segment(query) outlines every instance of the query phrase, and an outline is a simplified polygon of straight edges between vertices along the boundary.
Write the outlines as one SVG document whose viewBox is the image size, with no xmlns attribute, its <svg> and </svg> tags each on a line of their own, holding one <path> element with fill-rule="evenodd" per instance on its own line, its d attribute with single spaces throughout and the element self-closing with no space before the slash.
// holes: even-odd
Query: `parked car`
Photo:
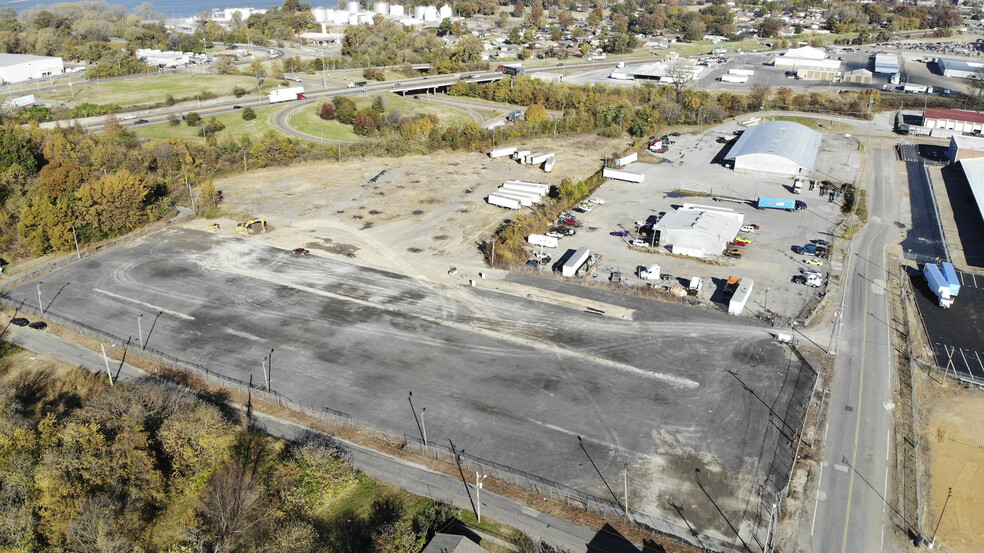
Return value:
<svg viewBox="0 0 984 553">
<path fill-rule="evenodd" d="M 754 224 L 751 224 L 747 225 L 743 225 L 740 229 L 741 232 L 754 232 L 760 228 L 758 225 Z"/>
<path fill-rule="evenodd" d="M 647 241 L 639 239 L 636 239 L 632 241 L 632 245 L 636 247 L 647 247 L 650 245 Z"/>
<path fill-rule="evenodd" d="M 821 267 L 823 266 L 823 261 L 822 261 L 818 259 L 807 259 L 803 260 L 803 262 L 809 265 L 811 265 Z"/>
<path fill-rule="evenodd" d="M 739 249 L 733 248 L 725 251 L 725 256 L 740 259 L 743 255 L 743 251 Z"/>
<path fill-rule="evenodd" d="M 614 231 L 610 232 L 610 235 L 620 237 L 624 237 L 628 236 L 629 232 L 622 230 L 617 230 L 619 231 Z"/>
<path fill-rule="evenodd" d="M 594 204 L 601 205 L 605 204 L 605 200 L 604 200 L 600 198 L 589 198 L 587 201 Z"/>
<path fill-rule="evenodd" d="M 748 240 L 740 238 L 737 238 L 731 242 L 731 245 L 740 246 L 744 247 L 745 246 L 746 246 L 752 243 Z"/>
<path fill-rule="evenodd" d="M 309 250 L 302 248 L 296 248 L 292 250 L 292 253 L 296 255 L 307 255 L 310 253 Z"/>
<path fill-rule="evenodd" d="M 27 326 L 31 323 L 25 318 L 21 318 L 17 317 L 19 318 L 14 318 L 11 320 L 11 324 L 21 327 Z"/>
<path fill-rule="evenodd" d="M 47 325 L 45 322 L 39 321 L 34 321 L 36 322 L 31 322 L 28 326 L 33 329 L 39 330 L 43 330 L 46 329 Z"/>
<path fill-rule="evenodd" d="M 577 226 L 578 224 L 577 220 L 571 219 L 566 219 L 562 220 L 562 223 L 569 226 Z"/>
<path fill-rule="evenodd" d="M 811 242 L 819 246 L 823 246 L 828 247 L 832 245 L 830 242 L 824 239 L 814 239 L 816 240 L 811 240 Z"/>
<path fill-rule="evenodd" d="M 564 235 L 559 232 L 554 231 L 550 231 L 544 235 L 550 237 L 555 238 L 562 238 Z"/>
<path fill-rule="evenodd" d="M 677 137 L 681 136 L 681 133 L 677 132 L 673 132 L 668 134 L 670 135 L 669 136 Z"/>
</svg>

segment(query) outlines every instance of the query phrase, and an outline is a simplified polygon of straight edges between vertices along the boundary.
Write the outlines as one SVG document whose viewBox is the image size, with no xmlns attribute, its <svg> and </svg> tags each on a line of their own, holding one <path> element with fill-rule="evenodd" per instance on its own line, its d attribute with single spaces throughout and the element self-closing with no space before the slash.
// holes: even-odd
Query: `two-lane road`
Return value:
<svg viewBox="0 0 984 553">
<path fill-rule="evenodd" d="M 886 278 L 884 248 L 899 238 L 893 222 L 898 220 L 899 180 L 896 157 L 890 149 L 874 149 L 868 154 L 868 197 L 869 223 L 855 239 L 853 253 L 848 261 L 845 291 L 842 305 L 835 371 L 832 381 L 825 451 L 811 534 L 811 551 L 818 553 L 869 553 L 898 550 L 891 532 L 888 507 L 882 498 L 891 496 L 888 487 L 893 435 L 893 369 L 890 352 L 889 313 L 885 286 Z"/>
</svg>

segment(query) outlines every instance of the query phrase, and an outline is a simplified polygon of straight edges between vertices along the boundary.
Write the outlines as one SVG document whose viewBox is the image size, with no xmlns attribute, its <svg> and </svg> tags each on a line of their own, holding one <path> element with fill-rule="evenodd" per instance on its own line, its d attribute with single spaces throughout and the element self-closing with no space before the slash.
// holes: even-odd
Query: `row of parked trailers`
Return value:
<svg viewBox="0 0 984 553">
<path fill-rule="evenodd" d="M 516 180 L 509 180 L 504 183 L 494 192 L 486 198 L 489 204 L 510 209 L 518 209 L 540 203 L 543 197 L 549 193 L 550 188 L 550 184 Z"/>
<path fill-rule="evenodd" d="M 521 150 L 517 147 L 513 146 L 494 149 L 489 152 L 489 156 L 494 159 L 505 157 L 510 157 L 521 164 L 528 165 L 542 165 L 544 172 L 551 172 L 555 165 L 556 161 L 556 156 L 554 152 L 542 153 L 535 153 L 530 150 Z"/>
</svg>

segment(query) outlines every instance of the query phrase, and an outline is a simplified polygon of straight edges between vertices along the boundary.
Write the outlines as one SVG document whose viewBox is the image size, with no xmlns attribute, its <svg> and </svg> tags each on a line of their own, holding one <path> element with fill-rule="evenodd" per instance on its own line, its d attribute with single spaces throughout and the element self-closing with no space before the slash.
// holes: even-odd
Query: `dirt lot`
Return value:
<svg viewBox="0 0 984 553">
<path fill-rule="evenodd" d="M 230 212 L 266 218 L 269 230 L 252 238 L 285 248 L 305 247 L 314 253 L 355 254 L 353 262 L 415 276 L 431 278 L 447 273 L 449 266 L 472 267 L 472 275 L 484 267 L 477 245 L 513 212 L 486 204 L 485 197 L 506 180 L 519 179 L 558 185 L 566 177 L 585 179 L 600 168 L 605 154 L 626 147 L 626 142 L 588 135 L 516 144 L 537 151 L 556 151 L 558 162 L 552 174 L 505 159 L 491 159 L 480 153 L 446 153 L 398 158 L 378 158 L 340 163 L 328 162 L 257 171 L 220 180 L 215 184 L 223 193 L 223 207 Z M 220 220 L 222 234 L 236 235 L 234 219 Z M 189 226 L 197 229 L 203 222 L 193 222 Z"/>
<path fill-rule="evenodd" d="M 969 553 L 984 550 L 984 392 L 957 387 L 948 381 L 943 387 L 924 376 L 919 381 L 921 402 L 926 410 L 921 417 L 926 423 L 921 430 L 923 443 L 929 450 L 928 482 L 924 477 L 923 485 L 928 484 L 929 503 L 923 507 L 924 529 L 930 536 L 938 520 L 949 489 L 953 490 L 937 533 L 937 542 L 943 550 L 958 553 Z"/>
</svg>

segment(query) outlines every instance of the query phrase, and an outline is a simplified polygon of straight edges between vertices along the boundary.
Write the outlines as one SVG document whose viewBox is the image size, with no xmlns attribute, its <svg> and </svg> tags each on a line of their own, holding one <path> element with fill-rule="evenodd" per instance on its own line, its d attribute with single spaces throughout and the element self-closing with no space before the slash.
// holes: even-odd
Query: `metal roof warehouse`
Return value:
<svg viewBox="0 0 984 553">
<path fill-rule="evenodd" d="M 809 173 L 813 169 L 822 138 L 821 134 L 797 123 L 786 121 L 776 121 L 761 124 L 748 128 L 731 148 L 725 159 L 734 159 L 734 170 L 741 172 L 775 173 L 790 175 Z"/>
</svg>

